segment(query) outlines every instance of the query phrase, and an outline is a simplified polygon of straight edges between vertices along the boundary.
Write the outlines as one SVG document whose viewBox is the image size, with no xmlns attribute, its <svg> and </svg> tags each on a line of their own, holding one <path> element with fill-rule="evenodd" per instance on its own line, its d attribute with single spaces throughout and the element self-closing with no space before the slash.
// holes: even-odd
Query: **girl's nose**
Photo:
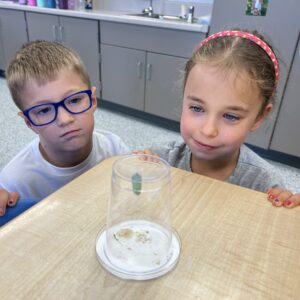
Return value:
<svg viewBox="0 0 300 300">
<path fill-rule="evenodd" d="M 74 121 L 74 115 L 70 113 L 63 107 L 58 107 L 58 109 L 56 121 L 59 126 L 62 126 L 70 123 Z"/>
<path fill-rule="evenodd" d="M 218 128 L 216 120 L 207 118 L 203 123 L 201 129 L 202 134 L 208 137 L 212 138 L 217 136 L 219 131 Z"/>
</svg>

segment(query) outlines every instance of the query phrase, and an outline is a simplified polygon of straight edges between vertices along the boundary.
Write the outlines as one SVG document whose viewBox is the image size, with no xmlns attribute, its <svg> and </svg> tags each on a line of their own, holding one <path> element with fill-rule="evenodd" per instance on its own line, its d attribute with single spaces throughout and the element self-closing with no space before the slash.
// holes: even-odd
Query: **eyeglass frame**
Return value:
<svg viewBox="0 0 300 300">
<path fill-rule="evenodd" d="M 91 108 L 92 106 L 92 93 L 91 89 L 86 89 L 88 90 L 83 90 L 70 95 L 58 102 L 53 102 L 45 103 L 33 106 L 23 111 L 22 112 L 33 126 L 43 126 L 48 125 L 54 122 L 57 118 L 58 113 L 58 109 L 59 107 L 63 107 L 68 113 L 73 114 L 80 114 L 85 112 Z M 29 113 L 31 110 L 41 106 L 48 105 L 53 105 L 55 110 L 55 115 L 54 119 L 50 122 L 43 124 L 38 124 L 34 123 L 29 115 Z M 84 110 L 83 111 L 74 113 L 67 108 L 64 102 L 68 99 L 81 93 L 86 93 L 89 97 L 90 102 L 89 107 Z"/>
</svg>

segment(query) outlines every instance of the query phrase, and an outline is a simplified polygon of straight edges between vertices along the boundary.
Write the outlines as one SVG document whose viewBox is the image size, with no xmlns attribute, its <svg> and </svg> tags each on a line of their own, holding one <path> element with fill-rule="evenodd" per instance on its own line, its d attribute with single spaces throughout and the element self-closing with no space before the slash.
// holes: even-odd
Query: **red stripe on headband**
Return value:
<svg viewBox="0 0 300 300">
<path fill-rule="evenodd" d="M 265 51 L 272 61 L 274 65 L 275 73 L 275 77 L 276 85 L 279 79 L 279 65 L 276 57 L 274 53 L 270 47 L 262 40 L 256 36 L 250 33 L 241 31 L 222 31 L 211 35 L 202 41 L 196 48 L 196 50 L 200 49 L 201 47 L 211 40 L 212 40 L 216 38 L 230 36 L 235 36 L 247 39 L 252 41 L 259 46 Z"/>
</svg>

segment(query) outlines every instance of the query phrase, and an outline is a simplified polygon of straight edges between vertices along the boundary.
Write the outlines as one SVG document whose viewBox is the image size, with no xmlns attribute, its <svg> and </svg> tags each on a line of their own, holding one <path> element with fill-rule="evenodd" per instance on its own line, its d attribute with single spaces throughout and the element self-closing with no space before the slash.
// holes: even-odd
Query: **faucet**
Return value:
<svg viewBox="0 0 300 300">
<path fill-rule="evenodd" d="M 149 7 L 142 10 L 144 11 L 141 11 L 145 14 L 148 14 L 148 16 L 152 16 L 153 14 L 153 8 L 152 4 L 153 0 L 150 0 Z"/>
<path fill-rule="evenodd" d="M 193 23 L 194 13 L 194 6 L 190 6 L 188 10 L 187 22 L 189 23 Z"/>
</svg>

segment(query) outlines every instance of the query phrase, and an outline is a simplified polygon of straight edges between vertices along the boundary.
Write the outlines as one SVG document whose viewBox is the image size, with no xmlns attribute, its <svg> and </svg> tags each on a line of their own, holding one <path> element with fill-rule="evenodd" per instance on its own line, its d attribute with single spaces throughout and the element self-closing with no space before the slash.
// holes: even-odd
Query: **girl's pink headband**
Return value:
<svg viewBox="0 0 300 300">
<path fill-rule="evenodd" d="M 274 53 L 270 47 L 262 40 L 256 36 L 250 33 L 241 31 L 222 31 L 211 35 L 202 41 L 195 49 L 199 49 L 208 42 L 213 39 L 221 37 L 231 36 L 235 36 L 244 38 L 252 41 L 259 46 L 265 51 L 272 61 L 274 65 L 275 73 L 275 75 L 276 85 L 279 79 L 279 65 L 276 57 Z"/>
</svg>

